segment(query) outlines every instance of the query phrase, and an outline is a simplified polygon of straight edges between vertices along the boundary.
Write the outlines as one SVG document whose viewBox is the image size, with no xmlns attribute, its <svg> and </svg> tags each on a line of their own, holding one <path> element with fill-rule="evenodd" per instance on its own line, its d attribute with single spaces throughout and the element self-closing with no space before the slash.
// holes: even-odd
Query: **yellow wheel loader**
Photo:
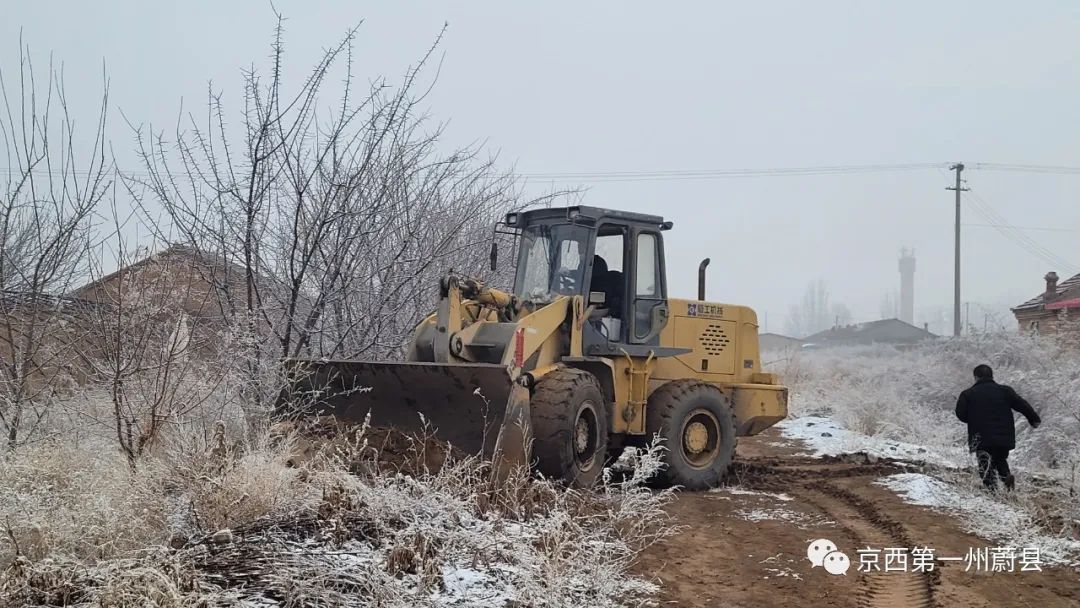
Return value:
<svg viewBox="0 0 1080 608">
<path fill-rule="evenodd" d="M 475 279 L 450 275 L 441 280 L 437 310 L 416 327 L 405 362 L 335 361 L 292 361 L 298 379 L 290 392 L 308 396 L 305 413 L 332 413 L 340 419 L 361 421 L 370 415 L 371 424 L 415 431 L 425 427 L 460 450 L 495 458 L 500 467 L 526 463 L 540 473 L 578 487 L 590 486 L 627 445 L 641 446 L 657 435 L 666 445 L 664 481 L 693 490 L 717 486 L 732 461 L 738 436 L 754 435 L 786 417 L 788 393 L 773 374 L 760 372 L 757 317 L 749 307 L 703 302 L 706 259 L 699 268 L 698 301 L 668 298 L 662 234 L 673 226 L 658 216 L 581 206 L 510 213 L 496 230 L 513 234 L 517 253 L 516 276 L 512 293 L 496 290 Z M 494 270 L 498 252 L 493 240 L 491 255 Z"/>
</svg>

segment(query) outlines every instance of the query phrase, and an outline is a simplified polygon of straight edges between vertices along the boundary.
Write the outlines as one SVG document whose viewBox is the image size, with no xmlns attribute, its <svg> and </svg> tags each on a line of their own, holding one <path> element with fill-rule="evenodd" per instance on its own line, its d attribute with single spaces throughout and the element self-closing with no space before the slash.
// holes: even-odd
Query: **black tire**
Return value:
<svg viewBox="0 0 1080 608">
<path fill-rule="evenodd" d="M 689 490 L 702 490 L 719 485 L 732 463 L 736 446 L 735 422 L 729 398 L 715 386 L 695 380 L 677 380 L 668 383 L 655 390 L 648 399 L 646 419 L 649 437 L 657 433 L 664 441 L 665 450 L 663 458 L 666 466 L 658 475 L 660 483 L 680 486 Z"/>
<path fill-rule="evenodd" d="M 608 410 L 600 385 L 593 375 L 583 370 L 563 367 L 548 373 L 537 381 L 530 402 L 533 438 L 532 451 L 537 460 L 537 470 L 545 476 L 562 480 L 569 486 L 581 488 L 591 487 L 601 475 L 608 450 L 609 419 Z"/>
</svg>

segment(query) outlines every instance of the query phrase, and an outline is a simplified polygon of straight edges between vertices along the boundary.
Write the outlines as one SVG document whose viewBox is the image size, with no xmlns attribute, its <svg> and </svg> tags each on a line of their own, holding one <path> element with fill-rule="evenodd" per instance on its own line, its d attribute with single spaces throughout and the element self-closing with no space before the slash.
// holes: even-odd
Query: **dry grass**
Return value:
<svg viewBox="0 0 1080 608">
<path fill-rule="evenodd" d="M 410 475 L 387 463 L 369 431 L 317 447 L 296 467 L 297 434 L 267 435 L 248 443 L 177 441 L 130 469 L 122 454 L 104 444 L 81 442 L 78 447 L 40 444 L 11 453 L 0 471 L 0 511 L 7 539 L 0 543 L 0 595 L 12 605 L 191 606 L 235 605 L 241 599 L 282 606 L 323 605 L 441 606 L 448 605 L 622 606 L 644 603 L 655 589 L 627 572 L 638 552 L 671 530 L 663 508 L 670 495 L 645 489 L 640 483 L 658 460 L 656 452 L 641 454 L 641 474 L 619 482 L 609 480 L 594 492 L 569 491 L 522 473 L 497 481 L 487 464 L 472 458 L 447 458 L 433 471 L 424 439 L 414 445 Z"/>
</svg>

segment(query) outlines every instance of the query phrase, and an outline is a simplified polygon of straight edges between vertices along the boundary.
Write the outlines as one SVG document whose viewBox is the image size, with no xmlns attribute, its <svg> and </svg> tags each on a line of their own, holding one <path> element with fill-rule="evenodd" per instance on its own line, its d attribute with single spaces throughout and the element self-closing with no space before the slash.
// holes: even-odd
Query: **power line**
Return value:
<svg viewBox="0 0 1080 608">
<path fill-rule="evenodd" d="M 972 193 L 971 197 L 974 208 L 990 221 L 992 226 L 999 230 L 1002 234 L 1013 240 L 1032 253 L 1051 263 L 1063 263 L 1068 264 L 1065 260 L 1014 227 L 988 203 L 976 193 Z"/>
<path fill-rule="evenodd" d="M 144 171 L 119 171 L 112 167 L 106 169 L 90 171 L 91 170 L 39 169 L 36 168 L 28 171 L 22 168 L 9 166 L 7 167 L 0 167 L 0 173 L 5 173 L 12 175 L 56 176 L 79 177 L 84 177 L 110 174 L 115 170 L 124 175 L 132 176 L 149 177 L 151 173 Z"/>
<path fill-rule="evenodd" d="M 936 163 L 912 163 L 797 167 L 727 170 L 659 170 L 580 172 L 544 172 L 519 174 L 523 177 L 542 179 L 579 179 L 589 181 L 612 181 L 652 179 L 701 179 L 731 177 L 749 177 L 783 175 L 824 175 L 870 173 L 947 168 L 951 163 L 940 162 Z M 964 169 L 1070 175 L 1080 175 L 1080 166 L 1024 164 L 1020 163 L 996 163 L 985 162 L 966 165 Z"/>
<path fill-rule="evenodd" d="M 759 177 L 772 177 L 861 174 L 936 169 L 943 167 L 946 163 L 906 163 L 902 164 L 842 165 L 799 167 L 785 167 L 750 169 L 655 170 L 645 171 L 573 172 L 519 173 L 520 177 L 539 180 L 591 182 L 622 182 L 721 179 Z"/>
<path fill-rule="evenodd" d="M 677 169 L 629 171 L 551 172 L 517 173 L 519 177 L 544 180 L 611 181 L 646 181 L 784 176 L 837 175 L 910 171 L 947 168 L 950 163 L 939 162 L 935 163 L 907 163 L 852 165 L 833 165 L 798 167 L 780 167 L 749 169 Z M 1080 175 L 1080 166 L 1024 164 L 1020 163 L 997 163 L 983 162 L 964 165 L 967 170 L 1018 172 L 1042 174 Z M 85 175 L 91 172 L 76 170 L 71 171 L 35 169 L 29 173 L 40 175 L 60 174 Z M 121 170 L 121 174 L 132 176 L 150 177 L 151 173 L 144 170 Z M 9 166 L 0 168 L 0 172 L 13 173 L 23 173 L 24 169 Z"/>
<path fill-rule="evenodd" d="M 1029 231 L 1044 231 L 1070 233 L 1080 232 L 1080 228 L 1066 228 L 1046 227 L 1024 226 L 1013 226 L 1016 230 Z M 991 224 L 971 223 L 965 222 L 961 226 L 970 227 L 997 228 L 997 225 Z"/>
<path fill-rule="evenodd" d="M 976 192 L 970 192 L 968 199 L 973 209 L 981 215 L 989 222 L 988 226 L 995 229 L 1003 236 L 1032 255 L 1058 268 L 1072 269 L 1077 268 L 1071 262 L 1053 252 L 1022 232 L 1022 228 L 1012 225 L 992 206 Z M 1005 166 L 989 163 L 981 163 L 976 165 L 986 168 L 988 164 L 993 167 Z M 1049 228 L 1028 228 L 1034 230 L 1056 230 Z M 947 173 L 943 170 L 939 172 L 945 177 L 949 177 Z M 1017 165 L 1021 167 L 1038 167 L 1034 165 Z M 958 215 L 957 220 L 957 232 L 960 226 Z M 960 187 L 959 182 L 956 187 L 946 188 L 950 190 Z M 970 191 L 970 188 L 963 188 L 964 191 Z M 1055 167 L 1059 169 L 1068 169 L 1065 167 Z M 1056 229 L 1064 231 L 1071 231 L 1067 229 Z"/>
<path fill-rule="evenodd" d="M 946 163 L 903 163 L 898 164 L 846 165 L 811 166 L 807 167 L 783 167 L 748 169 L 685 169 L 595 172 L 552 172 L 516 173 L 516 177 L 546 181 L 615 182 L 693 180 L 762 177 L 844 175 L 924 170 L 944 167 Z M 35 169 L 29 172 L 36 175 L 87 175 L 88 171 L 68 171 Z M 147 171 L 130 171 L 117 169 L 123 175 L 139 177 L 150 177 L 151 173 Z M 0 170 L 12 174 L 24 173 L 23 169 L 15 167 L 5 167 Z"/>
<path fill-rule="evenodd" d="M 1011 224 L 977 193 L 972 192 L 969 196 L 973 208 L 989 221 L 991 226 L 1004 236 L 1018 245 L 1034 256 L 1057 267 L 1071 269 L 1076 268 L 1071 262 L 1053 252 L 1033 239 Z"/>
<path fill-rule="evenodd" d="M 973 169 L 994 171 L 1017 172 L 1047 174 L 1060 174 L 1065 175 L 1080 174 L 1080 167 L 1071 166 L 1049 165 L 1021 164 L 991 163 L 976 163 L 968 167 Z"/>
<path fill-rule="evenodd" d="M 948 167 L 950 163 L 898 163 L 896 164 L 836 165 L 798 167 L 781 167 L 750 169 L 680 169 L 624 171 L 566 172 L 550 172 L 516 173 L 518 177 L 535 180 L 602 183 L 607 182 L 674 181 L 726 179 L 762 177 L 786 177 L 832 175 L 847 175 L 940 169 Z M 975 163 L 964 167 L 969 170 L 1016 172 L 1033 174 L 1080 175 L 1079 166 L 993 163 Z M 82 170 L 57 170 L 35 169 L 29 172 L 35 175 L 57 175 L 84 176 L 94 172 Z M 143 170 L 123 170 L 118 172 L 126 176 L 147 178 L 152 176 L 151 172 Z M 25 171 L 15 167 L 2 167 L 0 172 L 19 174 Z"/>
</svg>

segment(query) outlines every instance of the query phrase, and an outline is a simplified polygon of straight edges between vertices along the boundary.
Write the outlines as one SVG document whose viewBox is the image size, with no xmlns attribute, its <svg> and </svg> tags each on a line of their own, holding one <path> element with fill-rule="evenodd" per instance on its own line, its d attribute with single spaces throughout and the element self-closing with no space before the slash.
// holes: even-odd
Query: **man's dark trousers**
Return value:
<svg viewBox="0 0 1080 608">
<path fill-rule="evenodd" d="M 1010 490 L 1013 483 L 1007 459 L 1011 449 L 999 447 L 988 447 L 976 450 L 980 475 L 985 486 L 990 489 L 996 489 L 997 481 L 998 476 Z"/>
</svg>

